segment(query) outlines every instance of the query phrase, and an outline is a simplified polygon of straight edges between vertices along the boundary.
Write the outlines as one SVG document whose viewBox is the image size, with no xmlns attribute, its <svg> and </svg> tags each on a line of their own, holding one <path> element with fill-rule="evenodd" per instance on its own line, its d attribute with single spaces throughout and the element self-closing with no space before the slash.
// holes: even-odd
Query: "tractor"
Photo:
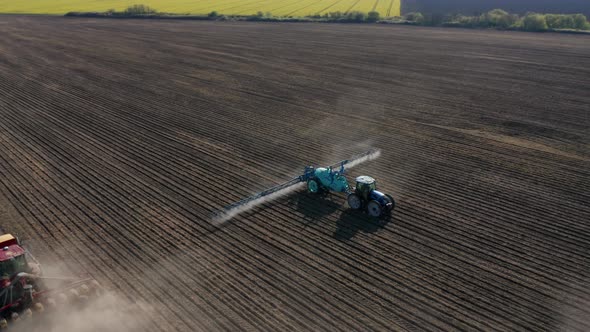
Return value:
<svg viewBox="0 0 590 332">
<path fill-rule="evenodd" d="M 332 167 L 320 168 L 306 167 L 301 179 L 307 181 L 307 188 L 309 193 L 321 195 L 325 195 L 330 192 L 341 192 L 347 194 L 347 201 L 350 208 L 354 210 L 361 210 L 366 212 L 373 217 L 379 217 L 393 210 L 395 206 L 395 202 L 392 196 L 376 190 L 376 180 L 369 176 L 360 176 L 356 178 L 356 185 L 353 191 L 350 188 L 348 182 L 344 174 L 344 166 L 346 161 L 342 161 L 338 171 L 334 171 Z"/>
<path fill-rule="evenodd" d="M 217 212 L 213 219 L 218 225 L 249 207 L 252 207 L 279 196 L 283 193 L 288 192 L 293 187 L 303 183 L 307 183 L 307 192 L 323 197 L 332 192 L 346 193 L 349 206 L 354 210 L 361 210 L 367 212 L 370 216 L 379 217 L 391 212 L 395 206 L 395 201 L 390 195 L 377 191 L 375 179 L 368 176 L 361 176 L 356 178 L 356 186 L 352 191 L 345 176 L 345 167 L 350 168 L 363 162 L 377 158 L 380 154 L 380 149 L 372 149 L 368 151 L 354 156 L 350 160 L 345 160 L 327 167 L 320 167 L 306 166 L 302 174 L 288 181 L 226 206 L 223 210 Z"/>
<path fill-rule="evenodd" d="M 347 201 L 350 208 L 354 210 L 365 210 L 370 215 L 374 217 L 380 216 L 386 212 L 389 212 L 393 210 L 395 206 L 395 201 L 391 195 L 382 193 L 376 189 L 376 183 L 375 179 L 369 176 L 360 176 L 356 178 L 356 184 L 354 192 L 350 192 L 347 197 Z"/>
<path fill-rule="evenodd" d="M 47 306 L 50 310 L 59 302 L 64 304 L 69 303 L 81 303 L 90 296 L 98 293 L 100 287 L 94 279 L 85 276 L 69 278 L 57 277 L 47 277 L 43 275 L 40 265 L 32 255 L 22 246 L 17 237 L 10 234 L 2 234 L 0 240 L 0 330 L 6 328 L 9 321 L 18 321 L 21 314 L 26 318 L 32 316 L 34 311 L 38 314 L 44 311 Z M 53 283 L 51 287 L 47 287 L 47 282 Z"/>
</svg>

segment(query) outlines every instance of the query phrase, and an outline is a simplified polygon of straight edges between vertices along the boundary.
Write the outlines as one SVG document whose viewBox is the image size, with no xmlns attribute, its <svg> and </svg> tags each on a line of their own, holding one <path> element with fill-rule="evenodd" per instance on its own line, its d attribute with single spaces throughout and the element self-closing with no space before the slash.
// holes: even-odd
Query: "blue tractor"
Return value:
<svg viewBox="0 0 590 332">
<path fill-rule="evenodd" d="M 356 178 L 356 184 L 354 192 L 348 192 L 347 200 L 349 207 L 354 210 L 363 210 L 373 217 L 378 217 L 393 210 L 395 206 L 395 202 L 392 196 L 388 194 L 385 194 L 377 190 L 375 179 L 369 176 L 360 176 Z"/>
<path fill-rule="evenodd" d="M 369 176 L 360 176 L 356 178 L 356 185 L 352 191 L 344 174 L 344 166 L 347 161 L 341 162 L 340 171 L 334 171 L 332 166 L 324 168 L 315 168 L 311 166 L 306 167 L 304 173 L 301 177 L 301 181 L 307 181 L 307 189 L 309 193 L 324 195 L 330 192 L 342 192 L 347 194 L 347 201 L 350 208 L 354 210 L 359 210 L 367 212 L 370 216 L 379 217 L 391 212 L 395 206 L 395 202 L 392 196 L 383 193 L 377 190 L 375 179 Z"/>
</svg>

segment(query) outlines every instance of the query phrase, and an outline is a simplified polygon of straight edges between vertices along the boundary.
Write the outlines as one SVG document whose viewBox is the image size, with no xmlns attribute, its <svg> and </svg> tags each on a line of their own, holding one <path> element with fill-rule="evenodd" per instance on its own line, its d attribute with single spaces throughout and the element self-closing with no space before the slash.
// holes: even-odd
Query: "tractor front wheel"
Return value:
<svg viewBox="0 0 590 332">
<path fill-rule="evenodd" d="M 377 217 L 381 216 L 382 212 L 382 209 L 381 204 L 374 200 L 373 200 L 369 202 L 367 206 L 367 211 L 369 215 L 373 217 Z"/>
<path fill-rule="evenodd" d="M 386 195 L 387 199 L 388 198 L 392 205 L 391 206 L 390 211 L 394 210 L 396 204 L 395 201 L 391 195 L 387 194 Z"/>
<path fill-rule="evenodd" d="M 362 205 L 362 201 L 360 197 L 354 193 L 352 193 L 348 195 L 347 200 L 349 207 L 354 210 L 358 210 L 360 209 Z"/>
<path fill-rule="evenodd" d="M 308 179 L 307 186 L 308 192 L 313 193 L 315 194 L 320 192 L 320 188 L 318 182 L 314 179 L 310 179 L 309 181 Z"/>
</svg>

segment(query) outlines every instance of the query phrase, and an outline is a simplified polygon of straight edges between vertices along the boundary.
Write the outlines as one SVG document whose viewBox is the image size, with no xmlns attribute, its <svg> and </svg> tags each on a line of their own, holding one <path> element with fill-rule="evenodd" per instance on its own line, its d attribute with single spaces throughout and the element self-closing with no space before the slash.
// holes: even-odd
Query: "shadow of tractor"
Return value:
<svg viewBox="0 0 590 332">
<path fill-rule="evenodd" d="M 333 213 L 341 207 L 342 203 L 339 201 L 337 196 L 331 194 L 324 196 L 319 196 L 315 194 L 305 193 L 301 193 L 296 195 L 295 195 L 289 200 L 291 204 L 294 204 L 296 210 L 305 216 L 305 219 L 308 223 L 322 219 L 324 217 Z"/>
<path fill-rule="evenodd" d="M 388 215 L 380 218 L 375 218 L 370 216 L 363 212 L 351 210 L 349 209 L 342 213 L 336 224 L 337 228 L 333 235 L 334 238 L 341 241 L 351 240 L 358 232 L 373 233 L 383 229 L 392 219 L 392 215 Z"/>
</svg>

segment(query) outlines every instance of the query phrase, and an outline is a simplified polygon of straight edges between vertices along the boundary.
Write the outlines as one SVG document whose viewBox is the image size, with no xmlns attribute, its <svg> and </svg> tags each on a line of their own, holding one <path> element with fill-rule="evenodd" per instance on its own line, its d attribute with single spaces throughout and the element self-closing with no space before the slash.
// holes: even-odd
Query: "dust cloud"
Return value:
<svg viewBox="0 0 590 332">
<path fill-rule="evenodd" d="M 554 304 L 558 309 L 558 314 L 554 316 L 557 317 L 556 331 L 564 332 L 575 331 L 588 331 L 588 326 L 590 326 L 590 318 L 587 313 L 587 309 L 590 303 L 590 297 L 579 293 L 577 289 L 572 287 L 569 291 L 573 294 L 578 293 L 578 296 L 571 295 L 567 295 L 562 299 Z M 581 284 L 586 286 L 590 285 L 590 279 L 584 277 L 584 282 Z"/>
<path fill-rule="evenodd" d="M 218 227 L 221 226 L 234 217 L 240 214 L 250 210 L 264 203 L 269 202 L 278 198 L 286 196 L 302 187 L 304 183 L 298 183 L 286 188 L 278 191 L 269 195 L 261 197 L 257 199 L 223 212 L 213 218 L 213 224 Z"/>
<path fill-rule="evenodd" d="M 29 322 L 23 313 L 17 322 L 10 322 L 11 331 L 24 331 L 75 332 L 118 331 L 146 331 L 145 321 L 137 310 L 129 307 L 131 305 L 113 292 L 107 292 L 89 300 L 85 303 L 80 303 L 76 305 L 70 304 L 63 307 L 52 310 L 48 309 L 41 313 L 34 312 Z"/>
<path fill-rule="evenodd" d="M 80 287 L 70 289 L 58 285 L 61 281 L 49 279 L 43 282 L 48 289 L 64 289 L 63 295 L 53 294 L 40 302 L 43 306 L 41 310 L 34 306 L 31 314 L 23 311 L 18 318 L 8 320 L 9 331 L 28 332 L 96 332 L 100 331 L 119 332 L 135 332 L 151 330 L 154 326 L 150 327 L 149 314 L 153 309 L 146 303 L 130 301 L 121 293 L 106 289 L 102 286 L 98 287 L 90 286 L 89 292 L 72 292 L 72 289 L 79 291 Z M 50 276 L 47 271 L 52 272 L 51 277 L 66 278 L 72 274 L 56 274 L 63 269 L 59 264 L 44 265 L 43 266 L 44 276 Z"/>
<path fill-rule="evenodd" d="M 373 152 L 367 155 L 366 156 L 351 160 L 348 164 L 345 165 L 345 168 L 349 169 L 359 165 L 367 161 L 375 160 L 381 156 L 381 150 L 376 148 Z"/>
</svg>

